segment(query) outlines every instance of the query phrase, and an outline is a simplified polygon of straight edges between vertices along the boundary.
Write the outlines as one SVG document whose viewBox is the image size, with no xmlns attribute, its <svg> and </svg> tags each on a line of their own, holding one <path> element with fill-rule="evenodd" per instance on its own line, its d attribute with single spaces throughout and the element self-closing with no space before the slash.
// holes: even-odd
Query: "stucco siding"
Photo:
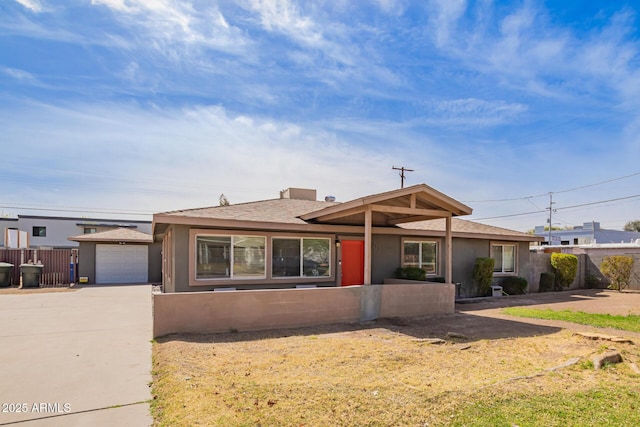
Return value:
<svg viewBox="0 0 640 427">
<path fill-rule="evenodd" d="M 399 283 L 391 285 L 374 285 L 304 289 L 266 290 L 157 294 L 153 296 L 154 337 L 175 333 L 206 333 L 276 329 L 370 320 L 382 317 L 421 316 L 450 313 L 454 311 L 454 286 L 450 284 L 410 283 Z"/>
<path fill-rule="evenodd" d="M 96 259 L 95 255 L 96 251 L 96 242 L 82 242 L 79 247 L 78 258 L 78 277 L 88 277 L 88 283 L 93 284 L 95 283 L 95 273 Z"/>
<path fill-rule="evenodd" d="M 382 284 L 385 279 L 394 277 L 396 269 L 401 266 L 401 261 L 400 257 L 401 251 L 401 237 L 394 235 L 374 235 L 372 241 L 372 283 L 377 284 Z"/>
</svg>

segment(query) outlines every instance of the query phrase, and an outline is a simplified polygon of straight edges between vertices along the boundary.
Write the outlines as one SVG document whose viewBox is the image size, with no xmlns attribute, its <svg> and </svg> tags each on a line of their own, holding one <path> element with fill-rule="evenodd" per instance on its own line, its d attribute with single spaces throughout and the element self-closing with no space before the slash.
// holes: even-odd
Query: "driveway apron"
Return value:
<svg viewBox="0 0 640 427">
<path fill-rule="evenodd" d="M 0 295 L 0 426 L 149 426 L 152 422 L 149 412 L 151 369 L 151 285 L 114 285 L 106 286 L 84 287 L 72 292 L 19 294 Z"/>
</svg>

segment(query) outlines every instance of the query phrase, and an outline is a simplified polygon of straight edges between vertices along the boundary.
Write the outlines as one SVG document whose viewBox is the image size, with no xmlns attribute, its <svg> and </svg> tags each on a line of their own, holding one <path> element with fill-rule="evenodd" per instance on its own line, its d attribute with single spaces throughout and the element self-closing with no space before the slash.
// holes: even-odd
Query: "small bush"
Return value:
<svg viewBox="0 0 640 427">
<path fill-rule="evenodd" d="M 525 294 L 527 289 L 528 283 L 526 279 L 522 277 L 512 276 L 514 277 L 508 277 L 503 280 L 501 285 L 504 292 L 510 295 L 520 295 Z"/>
<path fill-rule="evenodd" d="M 473 280 L 477 287 L 477 292 L 478 296 L 485 296 L 490 294 L 491 287 L 493 279 L 493 271 L 495 264 L 495 260 L 492 258 L 479 257 L 475 259 L 473 274 Z"/>
<path fill-rule="evenodd" d="M 556 282 L 555 284 L 557 289 L 560 290 L 569 287 L 575 279 L 577 273 L 578 263 L 578 257 L 572 254 L 553 253 L 551 256 L 551 264 L 554 269 Z"/>
<path fill-rule="evenodd" d="M 600 266 L 601 271 L 610 282 L 609 289 L 617 290 L 620 291 L 629 286 L 634 263 L 633 257 L 618 255 L 620 256 L 606 256 Z"/>
<path fill-rule="evenodd" d="M 553 290 L 555 283 L 555 273 L 551 272 L 543 272 L 540 276 L 539 292 L 548 292 Z"/>
<path fill-rule="evenodd" d="M 426 281 L 426 272 L 422 269 L 418 267 L 403 267 L 396 269 L 396 278 L 401 279 L 421 281 Z"/>
</svg>

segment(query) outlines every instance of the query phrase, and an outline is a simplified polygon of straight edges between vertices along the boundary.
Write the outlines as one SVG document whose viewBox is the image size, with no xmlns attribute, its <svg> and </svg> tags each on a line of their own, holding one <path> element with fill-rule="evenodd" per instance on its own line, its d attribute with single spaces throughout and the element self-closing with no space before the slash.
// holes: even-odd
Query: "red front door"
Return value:
<svg viewBox="0 0 640 427">
<path fill-rule="evenodd" d="M 360 240 L 344 240 L 341 242 L 342 262 L 342 274 L 341 285 L 343 286 L 356 285 L 362 285 L 364 282 L 364 241 Z"/>
</svg>

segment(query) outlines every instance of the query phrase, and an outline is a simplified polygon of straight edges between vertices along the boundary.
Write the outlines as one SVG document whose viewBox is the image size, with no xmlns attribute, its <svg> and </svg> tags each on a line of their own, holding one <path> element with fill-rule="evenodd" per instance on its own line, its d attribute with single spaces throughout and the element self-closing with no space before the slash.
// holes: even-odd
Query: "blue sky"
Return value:
<svg viewBox="0 0 640 427">
<path fill-rule="evenodd" d="M 545 223 L 550 192 L 554 192 L 554 226 L 576 225 L 594 220 L 609 228 L 620 228 L 629 220 L 640 219 L 640 7 L 633 2 L 565 1 L 319 1 L 95 0 L 91 1 L 11 0 L 0 2 L 0 139 L 2 158 L 0 212 L 14 216 L 20 213 L 151 218 L 140 215 L 169 210 L 216 205 L 222 192 L 234 203 L 273 198 L 285 187 L 317 188 L 319 197 L 334 195 L 339 202 L 400 187 L 400 179 L 391 166 L 408 166 L 407 185 L 425 183 L 473 207 L 475 213 L 467 219 L 523 231 Z"/>
</svg>

